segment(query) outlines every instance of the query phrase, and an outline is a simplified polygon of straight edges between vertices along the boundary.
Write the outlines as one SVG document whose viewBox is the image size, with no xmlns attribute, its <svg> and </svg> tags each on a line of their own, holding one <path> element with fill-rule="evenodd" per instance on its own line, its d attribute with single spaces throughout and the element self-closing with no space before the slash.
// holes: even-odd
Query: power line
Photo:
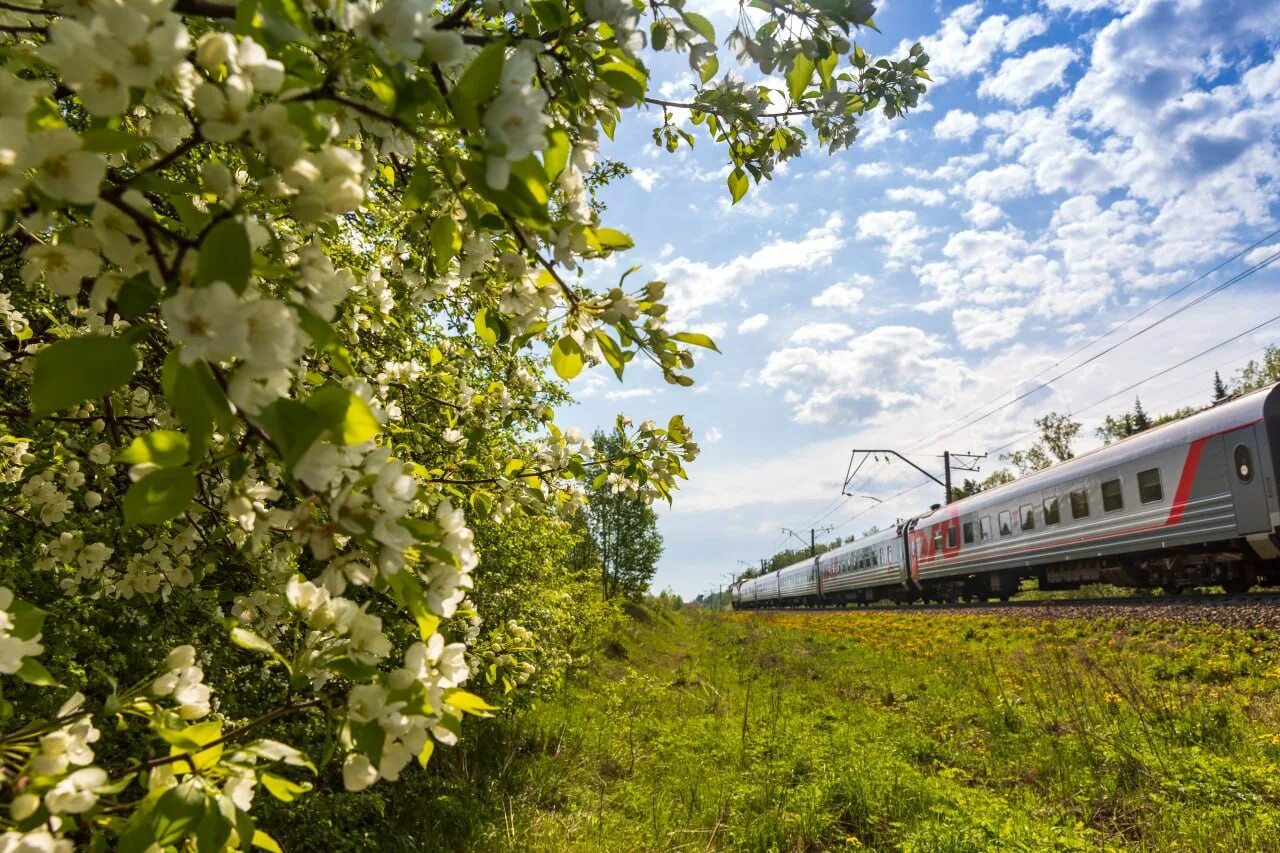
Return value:
<svg viewBox="0 0 1280 853">
<path fill-rule="evenodd" d="M 912 449 L 940 440 L 972 426 L 1108 354 L 1121 346 L 1245 279 L 1280 259 L 1279 251 L 1250 268 L 1239 273 L 1205 293 L 1074 366 L 1037 385 L 975 419 L 966 423 L 967 419 L 990 404 L 991 400 L 968 412 L 943 430 L 913 445 Z M 1048 367 L 1021 381 L 1029 381 L 1060 365 L 1099 341 L 1111 335 L 1128 324 L 1185 291 L 1280 233 L 1277 229 L 1136 314 L 1105 333 L 1098 336 Z"/>
<path fill-rule="evenodd" d="M 1121 395 L 1133 390 L 1150 381 L 1165 375 L 1193 361 L 1221 348 L 1280 320 L 1279 314 L 1261 323 L 1214 345 L 1173 365 L 1163 369 L 1073 412 L 1076 415 L 1086 412 Z M 1018 443 L 1036 432 L 1032 431 L 1024 434 L 988 452 L 997 453 Z"/>
</svg>

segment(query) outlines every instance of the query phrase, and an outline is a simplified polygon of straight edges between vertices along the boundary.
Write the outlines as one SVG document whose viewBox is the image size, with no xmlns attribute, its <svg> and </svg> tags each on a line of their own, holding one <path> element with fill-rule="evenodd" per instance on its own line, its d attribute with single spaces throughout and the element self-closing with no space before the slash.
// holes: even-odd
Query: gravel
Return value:
<svg viewBox="0 0 1280 853">
<path fill-rule="evenodd" d="M 1260 628 L 1280 632 L 1280 593 L 1254 593 L 1241 595 L 1185 595 L 1176 597 L 1022 601 L 1003 603 L 932 605 L 878 605 L 870 610 L 888 609 L 903 613 L 925 614 L 936 611 L 982 614 L 1004 614 L 1028 618 L 1079 619 L 1130 619 L 1154 621 L 1209 623 L 1238 628 Z M 855 607 L 847 612 L 858 612 Z"/>
</svg>

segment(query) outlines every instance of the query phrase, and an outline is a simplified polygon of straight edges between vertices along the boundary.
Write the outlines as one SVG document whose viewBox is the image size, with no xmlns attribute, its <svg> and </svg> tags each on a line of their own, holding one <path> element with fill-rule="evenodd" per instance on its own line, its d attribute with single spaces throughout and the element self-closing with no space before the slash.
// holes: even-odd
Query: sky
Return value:
<svg viewBox="0 0 1280 853">
<path fill-rule="evenodd" d="M 604 223 L 632 234 L 637 248 L 588 272 L 593 285 L 608 288 L 633 263 L 646 279 L 666 280 L 673 327 L 712 334 L 724 354 L 702 353 L 690 389 L 671 387 L 641 359 L 620 384 L 603 365 L 584 373 L 569 386 L 577 401 L 560 420 L 584 430 L 610 426 L 618 412 L 639 420 L 683 413 L 703 447 L 672 507 L 658 506 L 665 551 L 653 585 L 691 598 L 795 541 L 781 530 L 833 526 L 820 540 L 853 535 L 927 509 L 943 491 L 902 462 L 869 462 L 846 498 L 840 493 L 852 448 L 894 448 L 938 474 L 942 451 L 991 452 L 980 477 L 1001 465 L 997 454 L 1031 443 L 1035 419 L 1051 411 L 1068 413 L 1084 424 L 1077 452 L 1099 443 L 1093 431 L 1106 414 L 1128 410 L 1137 394 L 1152 413 L 1208 402 L 1215 369 L 1228 377 L 1280 336 L 1280 264 L 1254 272 L 1128 341 L 1124 339 L 1279 251 L 1280 177 L 1280 0 L 1049 0 L 960 4 L 888 0 L 875 15 L 881 34 L 864 30 L 858 41 L 872 55 L 902 56 L 917 39 L 929 52 L 934 83 L 918 110 L 899 122 L 870 118 L 854 146 L 833 156 L 811 147 L 736 205 L 729 205 L 726 154 L 703 135 L 694 149 L 669 154 L 650 139 L 661 114 L 645 110 L 629 114 L 601 154 L 630 163 L 632 174 L 604 189 Z M 688 92 L 692 76 L 675 60 L 655 66 L 652 90 L 674 98 Z M 738 11 L 733 0 L 701 2 L 722 38 Z M 1277 321 L 1206 353 L 1198 354 L 1274 317 Z"/>
</svg>

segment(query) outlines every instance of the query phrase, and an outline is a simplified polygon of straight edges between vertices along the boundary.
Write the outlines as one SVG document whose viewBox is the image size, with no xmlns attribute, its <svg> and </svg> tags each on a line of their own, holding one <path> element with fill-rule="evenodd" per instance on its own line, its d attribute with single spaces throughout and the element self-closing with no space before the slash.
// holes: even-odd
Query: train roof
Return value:
<svg viewBox="0 0 1280 853">
<path fill-rule="evenodd" d="M 1093 449 L 1073 458 L 1027 475 L 1013 481 L 962 499 L 918 517 L 923 518 L 936 514 L 955 515 L 973 511 L 980 507 L 1001 503 L 1023 492 L 1051 489 L 1087 476 L 1097 471 L 1121 465 L 1129 461 L 1256 422 L 1268 414 L 1280 414 L 1280 383 L 1225 401 L 1182 418 Z"/>
</svg>

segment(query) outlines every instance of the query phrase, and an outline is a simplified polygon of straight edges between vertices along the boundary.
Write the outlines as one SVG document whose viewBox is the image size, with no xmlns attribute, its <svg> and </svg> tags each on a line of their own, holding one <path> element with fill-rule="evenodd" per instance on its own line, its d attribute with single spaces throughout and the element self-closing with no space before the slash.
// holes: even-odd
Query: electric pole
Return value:
<svg viewBox="0 0 1280 853">
<path fill-rule="evenodd" d="M 831 532 L 834 528 L 830 526 L 820 528 L 811 528 L 808 545 L 810 553 L 810 557 L 816 556 L 816 533 L 826 533 Z M 804 539 L 796 532 L 788 528 L 782 528 L 782 532 L 790 535 L 798 539 L 803 544 L 805 544 Z"/>
<path fill-rule="evenodd" d="M 873 456 L 879 461 L 880 454 L 884 454 L 886 462 L 891 457 L 896 457 L 944 488 L 944 504 L 950 504 L 953 492 L 951 481 L 951 476 L 954 461 L 956 470 L 978 472 L 978 460 L 985 458 L 987 454 L 961 453 L 946 451 L 940 456 L 944 461 L 944 479 L 940 479 L 896 450 L 888 449 L 853 449 L 842 489 L 842 495 L 853 497 L 848 490 L 851 483 L 867 460 Z M 858 454 L 865 454 L 855 468 L 854 461 Z"/>
<path fill-rule="evenodd" d="M 945 475 L 945 498 L 947 504 L 951 503 L 953 494 L 952 481 L 953 462 L 955 470 L 967 472 L 976 472 L 980 470 L 978 463 L 982 459 L 986 458 L 987 454 L 960 453 L 948 451 L 944 451 L 941 457 L 944 461 Z"/>
</svg>

